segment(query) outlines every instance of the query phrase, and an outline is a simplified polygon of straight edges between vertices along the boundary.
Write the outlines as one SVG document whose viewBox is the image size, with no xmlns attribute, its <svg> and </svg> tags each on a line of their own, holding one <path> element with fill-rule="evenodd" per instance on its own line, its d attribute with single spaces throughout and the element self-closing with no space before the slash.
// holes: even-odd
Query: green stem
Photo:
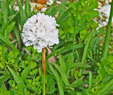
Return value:
<svg viewBox="0 0 113 95">
<path fill-rule="evenodd" d="M 110 38 L 110 31 L 112 22 L 113 10 L 113 2 L 112 0 L 111 7 L 111 8 L 109 20 L 106 33 L 105 37 L 103 50 L 102 53 L 102 58 L 106 58 L 108 53 L 109 46 Z"/>
<path fill-rule="evenodd" d="M 43 76 L 43 95 L 47 95 L 45 93 L 45 76 Z"/>
</svg>

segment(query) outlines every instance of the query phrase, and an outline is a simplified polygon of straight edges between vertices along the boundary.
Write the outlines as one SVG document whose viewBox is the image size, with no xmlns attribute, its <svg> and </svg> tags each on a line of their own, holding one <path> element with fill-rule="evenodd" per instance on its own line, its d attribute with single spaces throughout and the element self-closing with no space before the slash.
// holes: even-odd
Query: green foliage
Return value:
<svg viewBox="0 0 113 95">
<path fill-rule="evenodd" d="M 61 1 L 63 2 L 59 5 L 55 3 L 58 0 L 54 0 L 54 2 L 48 9 L 44 14 L 55 16 L 58 24 L 60 43 L 52 48 L 52 51 L 49 55 L 47 50 L 46 71 L 46 81 L 45 79 L 46 87 L 46 95 L 112 95 L 113 91 L 113 54 L 109 54 L 106 58 L 101 58 L 100 44 L 100 40 L 99 36 L 104 35 L 105 29 L 103 28 L 99 29 L 99 31 L 96 30 L 98 25 L 93 19 L 99 16 L 98 12 L 94 9 L 98 7 L 98 3 L 97 0 L 80 0 L 74 2 L 65 0 Z M 42 64 L 42 55 L 35 50 L 34 50 L 32 46 L 26 47 L 23 44 L 21 40 L 21 34 L 25 21 L 30 17 L 36 13 L 31 8 L 30 1 L 28 0 L 24 3 L 23 0 L 17 0 L 17 4 L 19 8 L 19 11 L 15 11 L 14 8 L 15 4 L 15 0 L 0 0 L 0 95 L 42 95 L 43 85 L 43 81 Z M 52 57 L 54 56 L 57 60 L 51 64 L 47 60 Z M 110 33 L 110 24 L 107 31 Z M 22 8 L 24 4 L 25 8 Z M 103 54 L 106 56 L 106 53 Z M 108 46 L 108 41 L 107 44 Z"/>
</svg>

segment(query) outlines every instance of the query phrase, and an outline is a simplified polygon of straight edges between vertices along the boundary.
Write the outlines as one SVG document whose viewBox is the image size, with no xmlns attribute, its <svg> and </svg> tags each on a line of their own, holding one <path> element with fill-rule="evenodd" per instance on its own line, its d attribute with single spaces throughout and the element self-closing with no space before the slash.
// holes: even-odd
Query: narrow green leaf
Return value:
<svg viewBox="0 0 113 95">
<path fill-rule="evenodd" d="M 27 18 L 25 12 L 21 3 L 19 0 L 17 0 L 17 3 L 19 7 L 19 11 L 21 19 L 21 21 L 22 25 L 23 25 Z"/>
<path fill-rule="evenodd" d="M 65 69 L 61 67 L 54 63 L 53 65 L 54 65 L 57 70 L 58 70 L 61 76 L 61 78 L 65 84 L 67 86 L 71 85 L 70 84 L 67 77 L 65 72 L 63 70 Z"/>
<path fill-rule="evenodd" d="M 86 68 L 90 68 L 91 66 L 87 64 L 77 63 L 75 63 L 76 68 L 77 67 Z"/>
<path fill-rule="evenodd" d="M 6 2 L 8 1 L 4 0 L 2 1 L 1 2 L 1 7 L 2 13 L 3 17 L 2 15 L 4 22 L 5 23 L 7 23 L 8 17 L 7 12 L 8 14 L 7 7 L 9 6 L 6 6 Z"/>
<path fill-rule="evenodd" d="M 54 17 L 58 11 L 59 7 L 60 6 L 56 6 L 55 8 L 54 6 L 54 9 L 51 13 L 50 15 Z"/>
<path fill-rule="evenodd" d="M 10 33 L 13 29 L 15 25 L 15 22 L 12 22 L 8 27 L 8 33 Z"/>
<path fill-rule="evenodd" d="M 21 48 L 21 38 L 19 30 L 18 31 L 17 27 L 14 27 L 14 31 L 18 42 L 19 48 L 20 50 Z"/>
<path fill-rule="evenodd" d="M 88 50 L 90 43 L 91 40 L 93 36 L 93 32 L 92 32 L 89 37 L 84 49 L 84 51 L 82 59 L 82 63 L 84 64 L 86 60 L 87 56 Z"/>
<path fill-rule="evenodd" d="M 74 57 L 72 53 L 70 54 L 69 55 L 66 61 L 66 65 L 67 71 L 73 69 L 71 68 L 75 68 L 74 65 L 75 67 L 74 62 Z"/>
<path fill-rule="evenodd" d="M 72 51 L 73 48 L 72 45 L 68 45 L 68 46 L 63 47 L 53 51 L 52 53 L 47 56 L 47 58 L 48 58 L 56 54 L 60 54 L 70 51 Z M 76 44 L 78 45 L 74 45 L 74 49 L 75 49 L 83 47 L 83 44 Z"/>
<path fill-rule="evenodd" d="M 66 20 L 69 15 L 72 11 L 72 8 L 71 8 L 69 9 L 66 11 L 65 11 L 63 15 L 57 19 L 57 23 L 60 24 L 64 23 L 62 22 Z"/>
<path fill-rule="evenodd" d="M 78 20 L 79 10 L 79 5 L 81 4 L 78 4 L 82 1 L 80 0 L 78 0 L 76 7 L 76 16 L 74 18 L 74 28 L 73 41 L 73 55 L 75 50 L 74 47 L 74 45 L 76 36 L 79 31 L 77 31 Z"/>
<path fill-rule="evenodd" d="M 65 10 L 66 4 L 66 0 L 63 0 L 59 10 L 58 18 L 60 18 L 63 14 Z"/>
<path fill-rule="evenodd" d="M 90 70 L 89 75 L 89 89 L 92 88 L 93 81 L 92 76 L 92 72 Z"/>
<path fill-rule="evenodd" d="M 74 81 L 73 83 L 72 81 L 71 87 L 77 87 L 83 85 L 83 78 L 85 77 L 83 77 L 79 78 L 79 79 Z"/>
<path fill-rule="evenodd" d="M 66 65 L 64 60 L 62 56 L 60 54 L 59 57 L 61 68 L 63 68 L 64 73 L 66 73 Z"/>
<path fill-rule="evenodd" d="M 24 80 L 22 81 L 26 81 L 26 79 L 28 75 L 28 74 L 30 71 L 30 67 L 28 67 L 30 66 L 26 67 L 23 71 L 21 75 L 21 78 Z"/>
<path fill-rule="evenodd" d="M 47 15 L 51 15 L 55 8 L 56 0 L 53 2 L 53 3 L 46 12 Z"/>
<path fill-rule="evenodd" d="M 6 75 L 0 76 L 0 86 L 9 79 L 9 75 L 7 73 Z"/>
<path fill-rule="evenodd" d="M 13 77 L 17 84 L 23 83 L 22 79 L 17 75 L 15 71 L 13 71 L 8 65 L 7 67 Z"/>
<path fill-rule="evenodd" d="M 95 95 L 105 95 L 106 93 L 105 92 L 109 91 L 110 88 L 112 87 L 113 87 L 112 84 L 113 86 L 113 79 L 111 80 L 107 83 L 104 85 L 104 87 L 97 91 Z M 113 89 L 113 88 L 112 88 L 112 89 Z"/>
<path fill-rule="evenodd" d="M 30 18 L 31 13 L 31 9 L 30 2 L 31 1 L 27 0 L 25 2 L 25 12 L 28 18 L 29 16 Z"/>
<path fill-rule="evenodd" d="M 52 65 L 50 64 L 49 63 L 49 67 L 56 79 L 58 86 L 59 91 L 59 95 L 64 95 L 63 86 L 62 87 L 62 82 L 59 75 L 58 74 L 54 69 Z"/>
<path fill-rule="evenodd" d="M 17 12 L 16 14 L 9 16 L 8 19 L 7 23 L 3 25 L 1 30 L 0 33 L 2 34 L 6 33 L 4 31 L 6 30 L 10 22 L 12 22 L 13 19 L 14 21 L 15 16 L 16 18 Z"/>
<path fill-rule="evenodd" d="M 102 53 L 102 57 L 105 58 L 107 57 L 109 48 L 110 38 L 110 32 L 112 23 L 113 13 L 113 0 L 112 1 L 111 6 L 110 17 L 109 15 L 109 20 L 106 33 L 105 37 L 103 50 Z"/>
<path fill-rule="evenodd" d="M 1 35 L 0 36 L 0 40 L 1 40 L 12 49 L 15 51 L 18 51 L 16 47 L 11 44 L 8 39 Z"/>
<path fill-rule="evenodd" d="M 22 80 L 20 76 L 19 78 L 19 74 L 18 76 L 14 70 L 12 70 L 8 65 L 7 67 L 13 77 L 15 81 L 18 85 L 18 88 L 17 95 L 24 95 L 24 90 L 25 86 L 23 80 Z"/>
<path fill-rule="evenodd" d="M 14 29 L 15 23 L 16 22 L 12 22 L 10 25 L 9 24 L 5 33 L 5 36 L 8 37 L 9 37 L 9 33 Z"/>
</svg>

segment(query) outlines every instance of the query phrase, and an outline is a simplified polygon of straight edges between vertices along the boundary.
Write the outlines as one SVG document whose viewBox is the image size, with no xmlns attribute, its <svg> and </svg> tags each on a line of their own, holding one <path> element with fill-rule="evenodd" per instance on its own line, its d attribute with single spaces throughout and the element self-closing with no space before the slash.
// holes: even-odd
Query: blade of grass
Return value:
<svg viewBox="0 0 113 95">
<path fill-rule="evenodd" d="M 12 14 L 9 18 L 8 16 L 8 20 L 7 23 L 3 25 L 1 30 L 0 33 L 1 34 L 5 34 L 5 32 L 4 32 L 7 28 L 10 22 L 12 22 L 13 19 L 14 21 L 15 16 L 16 18 L 17 13 L 13 15 Z"/>
<path fill-rule="evenodd" d="M 83 65 L 84 64 L 86 60 L 88 51 L 89 45 L 91 41 L 93 34 L 93 30 L 89 37 L 85 46 L 83 55 L 82 60 Z"/>
<path fill-rule="evenodd" d="M 18 85 L 19 89 L 18 90 L 17 95 L 24 95 L 24 88 L 25 88 L 23 80 L 19 77 L 19 74 L 18 76 L 14 70 L 12 70 L 8 65 L 7 67 L 13 77 L 15 81 Z"/>
<path fill-rule="evenodd" d="M 51 64 L 49 64 L 49 67 L 56 79 L 58 86 L 59 91 L 59 95 L 64 95 L 63 87 L 62 82 L 60 78 L 60 77 Z"/>
<path fill-rule="evenodd" d="M 23 80 L 25 82 L 29 72 L 30 72 L 30 67 L 29 66 L 25 68 L 21 74 L 21 77 Z"/>
<path fill-rule="evenodd" d="M 71 87 L 77 87 L 83 85 L 83 78 L 85 77 L 83 77 L 79 78 L 79 79 L 74 81 L 73 83 L 72 81 Z"/>
<path fill-rule="evenodd" d="M 48 10 L 46 12 L 47 15 L 51 15 L 55 8 L 56 0 L 55 0 Z"/>
<path fill-rule="evenodd" d="M 112 84 L 113 86 L 113 79 L 111 80 L 106 84 L 105 84 L 103 88 L 102 88 L 98 91 L 97 91 L 95 95 L 105 95 L 106 93 L 105 92 L 109 91 L 110 88 L 112 87 L 113 87 Z M 113 89 L 113 88 L 112 88 L 112 89 Z"/>
<path fill-rule="evenodd" d="M 8 39 L 1 35 L 0 36 L 0 40 L 1 40 L 12 49 L 15 51 L 18 51 L 16 47 L 11 44 Z"/>
<path fill-rule="evenodd" d="M 75 51 L 74 46 L 76 34 L 77 31 L 76 31 L 78 20 L 79 8 L 79 2 L 82 0 L 78 0 L 76 8 L 76 16 L 74 18 L 75 23 L 74 24 L 74 28 L 73 41 L 73 56 L 74 54 L 74 49 Z"/>
<path fill-rule="evenodd" d="M 93 30 L 91 34 L 90 34 L 86 44 L 84 50 L 82 60 L 82 62 L 80 63 L 85 64 L 86 63 L 86 59 L 88 55 L 86 54 L 88 54 L 88 50 L 91 40 L 93 36 Z M 81 74 L 83 73 L 83 69 L 84 69 L 83 67 L 80 71 L 80 75 Z"/>
<path fill-rule="evenodd" d="M 18 76 L 14 70 L 12 70 L 8 65 L 7 67 L 14 79 L 17 84 L 23 83 L 22 79 Z"/>
<path fill-rule="evenodd" d="M 4 22 L 4 24 L 7 23 L 8 18 L 7 13 L 8 13 L 7 10 L 6 2 L 8 1 L 4 0 L 2 1 L 1 2 L 1 8 L 3 16 L 2 15 Z"/>
<path fill-rule="evenodd" d="M 6 36 L 9 40 L 9 35 L 12 30 L 14 29 L 15 23 L 16 22 L 12 22 L 11 24 L 7 26 L 7 29 L 5 33 L 5 38 Z"/>
<path fill-rule="evenodd" d="M 64 60 L 62 56 L 60 55 L 59 54 L 59 59 L 61 67 L 61 69 L 62 67 L 65 74 L 66 72 L 66 65 Z"/>
<path fill-rule="evenodd" d="M 56 54 L 61 54 L 65 52 L 69 51 L 73 49 L 72 45 L 68 45 L 70 46 L 63 47 L 59 49 L 55 50 L 50 54 L 47 56 L 47 59 Z M 77 44 L 79 45 L 74 45 L 74 49 L 80 48 L 83 47 L 83 44 Z"/>
<path fill-rule="evenodd" d="M 65 11 L 63 15 L 57 19 L 57 23 L 59 24 L 63 23 L 63 21 L 67 19 L 68 15 L 71 13 L 72 9 L 71 7 L 70 9 L 66 10 L 68 11 Z"/>
<path fill-rule="evenodd" d="M 67 87 L 68 86 L 70 85 L 70 84 L 67 78 L 66 74 L 63 69 L 63 68 L 57 65 L 58 64 L 53 64 L 56 69 L 57 69 L 61 76 L 61 78 Z"/>
<path fill-rule="evenodd" d="M 112 21 L 113 13 L 113 0 L 111 4 L 111 9 L 110 13 L 109 20 L 107 28 L 105 37 L 103 50 L 102 53 L 102 58 L 106 58 L 108 54 L 109 45 L 110 39 L 110 33 Z"/>
<path fill-rule="evenodd" d="M 89 89 L 92 88 L 93 80 L 92 76 L 92 72 L 90 70 L 89 75 Z"/>
<path fill-rule="evenodd" d="M 25 2 L 25 12 L 28 18 L 29 16 L 30 18 L 31 13 L 31 9 L 30 2 L 31 1 L 27 0 Z"/>
<path fill-rule="evenodd" d="M 27 18 L 24 10 L 22 4 L 19 0 L 17 0 L 17 3 L 19 7 L 19 11 L 21 19 L 21 21 L 22 27 L 24 23 Z"/>
<path fill-rule="evenodd" d="M 14 27 L 14 31 L 18 42 L 19 48 L 20 50 L 21 48 L 21 38 L 19 30 L 18 31 L 17 27 Z"/>
<path fill-rule="evenodd" d="M 0 76 L 0 86 L 9 79 L 9 75 L 7 73 L 6 75 Z"/>
<path fill-rule="evenodd" d="M 59 7 L 60 6 L 56 6 L 55 8 L 54 6 L 54 9 L 51 13 L 50 15 L 54 17 L 58 11 Z"/>
<path fill-rule="evenodd" d="M 91 66 L 87 64 L 83 64 L 79 62 L 80 63 L 75 63 L 75 65 L 74 63 L 75 67 L 84 68 L 91 68 Z"/>
<path fill-rule="evenodd" d="M 66 6 L 66 0 L 63 0 L 59 10 L 58 17 L 59 18 L 62 16 L 65 10 Z"/>
</svg>

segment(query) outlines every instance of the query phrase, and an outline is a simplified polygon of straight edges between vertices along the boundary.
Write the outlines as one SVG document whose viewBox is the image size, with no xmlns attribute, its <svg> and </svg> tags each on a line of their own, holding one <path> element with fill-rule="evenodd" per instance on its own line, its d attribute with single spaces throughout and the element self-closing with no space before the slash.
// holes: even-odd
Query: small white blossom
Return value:
<svg viewBox="0 0 113 95">
<path fill-rule="evenodd" d="M 44 12 L 48 9 L 45 7 L 41 9 L 41 12 Z"/>
<path fill-rule="evenodd" d="M 54 17 L 46 15 L 42 13 L 39 13 L 35 15 L 28 19 L 24 25 L 23 28 L 22 34 L 21 34 L 23 42 L 26 45 L 24 46 L 28 46 L 33 45 L 34 49 L 37 49 L 38 52 L 41 52 L 42 50 L 42 48 L 54 46 L 52 45 L 57 44 L 59 43 L 58 32 L 59 32 L 57 28 L 55 28 L 59 25 L 55 23 L 57 22 L 56 21 Z"/>
<path fill-rule="evenodd" d="M 17 11 L 19 11 L 19 7 L 18 6 L 14 6 L 14 10 Z M 25 6 L 21 7 L 24 9 L 25 9 Z"/>
<path fill-rule="evenodd" d="M 96 10 L 99 12 L 99 16 L 100 18 L 98 22 L 99 22 L 99 26 L 98 26 L 97 30 L 102 27 L 107 25 L 109 20 L 110 13 L 111 5 L 107 4 L 107 5 L 105 5 L 101 8 Z M 107 0 L 106 0 L 106 4 L 107 2 Z M 112 21 L 113 23 L 113 18 Z M 104 21 L 103 19 L 104 17 Z"/>
<path fill-rule="evenodd" d="M 51 5 L 52 5 L 55 0 L 47 0 L 47 3 L 46 4 L 50 6 Z M 58 4 L 62 4 L 60 3 L 62 2 L 57 0 L 56 3 Z"/>
<path fill-rule="evenodd" d="M 47 5 L 49 5 L 53 4 L 54 1 L 52 0 L 48 0 L 47 3 Z"/>
</svg>

